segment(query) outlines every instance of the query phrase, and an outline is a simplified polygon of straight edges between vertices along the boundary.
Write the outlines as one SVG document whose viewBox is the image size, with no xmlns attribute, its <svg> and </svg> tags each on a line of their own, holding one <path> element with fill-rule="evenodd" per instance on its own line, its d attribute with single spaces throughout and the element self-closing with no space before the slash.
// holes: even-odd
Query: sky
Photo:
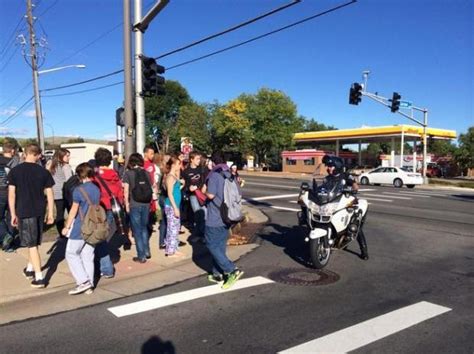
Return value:
<svg viewBox="0 0 474 354">
<path fill-rule="evenodd" d="M 429 111 L 429 127 L 449 129 L 462 133 L 474 124 L 474 55 L 473 32 L 474 2 L 470 0 L 360 0 L 341 9 L 252 43 L 194 63 L 167 71 L 164 78 L 179 81 L 196 101 L 224 103 L 244 93 L 255 93 L 262 87 L 281 90 L 294 101 L 300 114 L 339 129 L 413 123 L 365 96 L 358 106 L 348 105 L 348 94 L 351 83 L 362 82 L 362 71 L 370 70 L 367 90 L 390 98 L 395 90 L 406 100 Z M 71 68 L 39 75 L 40 90 L 69 84 L 106 74 L 123 68 L 123 17 L 122 0 L 33 0 L 37 36 L 47 38 L 44 62 L 39 70 L 84 63 L 85 69 Z M 144 54 L 154 57 L 230 27 L 293 1 L 291 0 L 171 0 L 164 10 L 155 18 L 144 35 Z M 0 0 L 0 136 L 36 137 L 36 124 L 33 100 L 13 119 L 5 120 L 33 96 L 32 73 L 22 54 L 22 44 L 14 44 L 14 37 L 22 34 L 28 39 L 27 23 L 22 18 L 26 12 L 26 0 Z M 102 139 L 115 139 L 115 110 L 122 105 L 124 94 L 122 84 L 99 90 L 67 96 L 50 96 L 90 89 L 123 81 L 121 74 L 84 85 L 42 93 L 42 104 L 45 136 L 77 136 Z M 288 9 L 231 33 L 161 60 L 160 64 L 169 67 L 243 41 L 345 3 L 351 0 L 304 0 Z M 144 12 L 156 1 L 143 0 Z M 414 115 L 419 121 L 423 115 Z"/>
</svg>

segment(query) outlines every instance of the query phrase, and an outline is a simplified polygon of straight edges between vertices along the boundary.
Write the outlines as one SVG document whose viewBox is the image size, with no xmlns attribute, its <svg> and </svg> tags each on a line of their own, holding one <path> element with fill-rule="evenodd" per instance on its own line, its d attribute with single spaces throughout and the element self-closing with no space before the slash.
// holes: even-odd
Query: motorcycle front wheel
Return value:
<svg viewBox="0 0 474 354">
<path fill-rule="evenodd" d="M 328 264 L 331 250 L 329 248 L 325 248 L 324 245 L 323 238 L 319 238 L 315 239 L 310 239 L 310 256 L 312 263 L 313 267 L 317 269 L 322 269 Z"/>
</svg>

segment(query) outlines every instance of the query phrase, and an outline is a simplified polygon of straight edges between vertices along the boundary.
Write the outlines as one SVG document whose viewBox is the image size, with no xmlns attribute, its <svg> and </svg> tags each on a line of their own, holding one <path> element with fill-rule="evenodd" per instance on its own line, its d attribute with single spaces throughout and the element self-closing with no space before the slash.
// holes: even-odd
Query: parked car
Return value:
<svg viewBox="0 0 474 354">
<path fill-rule="evenodd" d="M 375 184 L 393 184 L 394 187 L 401 188 L 404 184 L 409 188 L 413 188 L 417 185 L 423 184 L 423 179 L 421 174 L 419 173 L 408 172 L 400 168 L 396 167 L 379 167 L 374 170 L 360 175 L 359 180 L 362 185 Z"/>
<path fill-rule="evenodd" d="M 431 178 L 434 177 L 438 177 L 438 178 L 442 176 L 442 172 L 440 167 L 438 164 L 434 163 L 428 163 L 427 166 L 426 172 L 426 176 Z"/>
<path fill-rule="evenodd" d="M 347 172 L 355 176 L 359 176 L 363 173 L 373 170 L 376 167 L 369 165 L 363 165 L 359 166 L 359 165 L 349 169 L 348 170 Z"/>
</svg>

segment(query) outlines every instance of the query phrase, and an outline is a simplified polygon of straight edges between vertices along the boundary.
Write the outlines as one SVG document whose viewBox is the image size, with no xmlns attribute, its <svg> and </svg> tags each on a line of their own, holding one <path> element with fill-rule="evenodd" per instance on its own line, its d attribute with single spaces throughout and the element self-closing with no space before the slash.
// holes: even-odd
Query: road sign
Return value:
<svg viewBox="0 0 474 354">
<path fill-rule="evenodd" d="M 412 102 L 408 101 L 400 101 L 400 108 L 412 108 Z"/>
</svg>

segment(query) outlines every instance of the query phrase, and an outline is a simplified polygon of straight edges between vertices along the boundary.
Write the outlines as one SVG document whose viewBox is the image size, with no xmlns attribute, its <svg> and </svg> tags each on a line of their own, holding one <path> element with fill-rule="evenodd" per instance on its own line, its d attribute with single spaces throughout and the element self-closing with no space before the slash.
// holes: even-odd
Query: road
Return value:
<svg viewBox="0 0 474 354">
<path fill-rule="evenodd" d="M 359 259 L 357 243 L 351 244 L 348 251 L 335 251 L 325 273 L 320 275 L 308 268 L 308 256 L 304 240 L 305 230 L 297 226 L 295 202 L 299 184 L 298 180 L 247 177 L 244 195 L 248 202 L 259 206 L 269 217 L 270 221 L 260 236 L 262 246 L 239 261 L 238 265 L 246 272 L 234 291 L 221 291 L 217 287 L 209 288 L 205 277 L 199 277 L 165 288 L 91 307 L 2 326 L 0 337 L 3 352 L 61 353 L 92 352 L 137 353 L 274 353 L 286 350 L 312 352 L 336 350 L 366 353 L 472 353 L 474 349 L 474 307 L 474 193 L 456 190 L 416 189 L 364 186 L 359 196 L 369 201 L 369 214 L 365 228 L 370 256 L 368 262 Z"/>
</svg>

